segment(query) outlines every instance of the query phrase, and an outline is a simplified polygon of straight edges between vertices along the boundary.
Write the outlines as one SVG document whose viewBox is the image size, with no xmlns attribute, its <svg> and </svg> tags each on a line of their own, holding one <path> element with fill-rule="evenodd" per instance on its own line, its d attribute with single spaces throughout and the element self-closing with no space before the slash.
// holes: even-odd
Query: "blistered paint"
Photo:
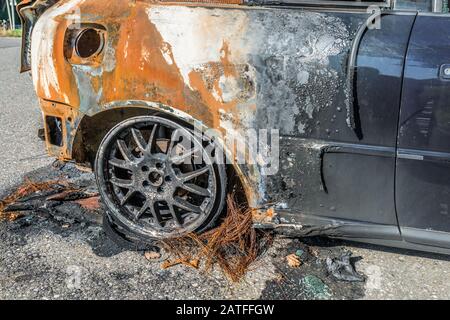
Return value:
<svg viewBox="0 0 450 320">
<path fill-rule="evenodd" d="M 39 39 L 39 41 L 32 41 L 31 53 L 33 81 L 36 89 L 39 95 L 47 97 L 58 96 L 58 101 L 65 103 L 70 103 L 68 95 L 70 91 L 71 81 L 59 78 L 61 71 L 59 68 L 58 63 L 62 54 L 63 48 L 61 41 L 64 39 L 64 33 L 69 22 L 68 20 L 58 21 L 57 17 L 71 12 L 82 4 L 86 0 L 76 0 L 68 2 L 56 4 L 51 10 L 47 10 L 40 18 L 40 22 L 38 22 L 34 28 L 32 36 L 33 39 Z"/>
</svg>

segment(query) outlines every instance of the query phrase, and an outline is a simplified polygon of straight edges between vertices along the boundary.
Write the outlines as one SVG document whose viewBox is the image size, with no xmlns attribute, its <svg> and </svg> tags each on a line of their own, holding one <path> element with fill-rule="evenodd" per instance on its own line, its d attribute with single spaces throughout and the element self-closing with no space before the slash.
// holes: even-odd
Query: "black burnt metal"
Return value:
<svg viewBox="0 0 450 320">
<path fill-rule="evenodd" d="M 215 179 L 213 167 L 208 161 L 197 164 L 198 158 L 202 156 L 203 145 L 190 133 L 182 127 L 172 122 L 158 121 L 156 117 L 152 122 L 140 122 L 133 126 L 124 128 L 114 138 L 108 160 L 107 174 L 104 178 L 106 182 L 112 185 L 113 198 L 118 200 L 116 205 L 122 215 L 127 216 L 137 224 L 143 219 L 147 228 L 170 232 L 175 228 L 182 232 L 184 228 L 199 219 L 204 221 L 209 214 L 208 207 L 203 203 L 214 203 L 216 195 L 214 191 Z M 187 147 L 182 141 L 190 140 Z"/>
</svg>

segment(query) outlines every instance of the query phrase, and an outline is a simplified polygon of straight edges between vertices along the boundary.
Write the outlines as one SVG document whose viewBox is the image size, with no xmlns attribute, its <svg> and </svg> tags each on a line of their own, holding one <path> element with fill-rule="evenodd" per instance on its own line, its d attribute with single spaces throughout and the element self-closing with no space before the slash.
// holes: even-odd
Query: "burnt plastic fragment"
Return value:
<svg viewBox="0 0 450 320">
<path fill-rule="evenodd" d="M 351 258 L 352 252 L 347 252 L 336 258 L 332 258 L 328 257 L 326 260 L 326 266 L 329 274 L 331 274 L 335 279 L 343 281 L 356 282 L 365 282 L 365 277 L 357 272 L 354 265 L 354 260 L 359 258 Z"/>
</svg>

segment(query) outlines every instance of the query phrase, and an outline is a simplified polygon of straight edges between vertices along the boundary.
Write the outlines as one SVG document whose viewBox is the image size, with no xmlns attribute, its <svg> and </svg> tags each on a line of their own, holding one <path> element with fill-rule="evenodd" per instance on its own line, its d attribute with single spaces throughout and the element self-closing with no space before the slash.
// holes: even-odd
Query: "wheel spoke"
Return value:
<svg viewBox="0 0 450 320">
<path fill-rule="evenodd" d="M 137 190 L 131 189 L 130 188 L 124 197 L 123 195 L 123 197 L 120 201 L 120 202 L 122 206 L 125 205 L 125 204 L 136 191 Z"/>
<path fill-rule="evenodd" d="M 131 170 L 131 168 L 130 164 L 126 161 L 115 158 L 112 159 L 108 161 L 110 165 L 120 168 L 125 169 Z"/>
<path fill-rule="evenodd" d="M 172 132 L 172 133 L 169 146 L 167 150 L 167 154 L 170 157 L 175 146 L 176 142 L 178 142 L 179 136 L 180 138 L 180 132 L 182 132 L 178 129 L 177 129 Z"/>
<path fill-rule="evenodd" d="M 209 190 L 198 186 L 194 184 L 186 183 L 188 184 L 183 184 L 181 187 L 187 191 L 198 195 L 207 197 L 210 196 L 210 192 Z"/>
<path fill-rule="evenodd" d="M 187 211 L 197 213 L 201 213 L 201 211 L 200 207 L 196 206 L 185 200 L 175 196 L 173 204 L 178 207 Z"/>
<path fill-rule="evenodd" d="M 156 210 L 155 209 L 155 203 L 152 203 L 149 207 L 152 215 L 157 224 L 161 227 L 162 227 L 162 218 L 158 211 Z"/>
<path fill-rule="evenodd" d="M 179 176 L 179 179 L 183 182 L 185 182 L 193 179 L 209 171 L 211 169 L 207 166 L 204 167 L 199 169 L 198 170 L 187 173 L 185 173 Z"/>
<path fill-rule="evenodd" d="M 133 187 L 133 181 L 131 180 L 127 180 L 114 177 L 113 176 L 110 180 L 110 182 L 114 185 L 122 188 L 126 188 L 129 189 Z"/>
<path fill-rule="evenodd" d="M 158 126 L 159 125 L 155 124 L 152 129 L 152 131 L 149 138 L 146 149 L 147 152 L 151 154 L 152 150 L 153 147 L 155 143 L 155 139 L 156 133 Z"/>
<path fill-rule="evenodd" d="M 146 152 L 147 148 L 147 144 L 140 130 L 138 130 L 134 128 L 131 129 L 131 130 L 133 138 L 136 144 L 141 152 Z"/>
<path fill-rule="evenodd" d="M 125 160 L 131 162 L 134 160 L 134 157 L 131 152 L 128 148 L 124 140 L 117 140 L 117 144 L 120 151 Z"/>
<path fill-rule="evenodd" d="M 168 204 L 169 210 L 171 214 L 177 225 L 177 226 L 181 227 L 183 223 L 182 217 L 178 214 L 177 214 L 175 209 L 173 205 L 172 204 Z"/>
<path fill-rule="evenodd" d="M 136 220 L 138 219 L 142 216 L 152 203 L 151 201 L 147 200 L 146 200 L 141 208 L 136 214 L 135 216 Z"/>
<path fill-rule="evenodd" d="M 193 148 L 187 151 L 183 152 L 183 154 L 179 155 L 177 155 L 171 158 L 172 163 L 176 164 L 177 165 L 182 164 L 187 159 L 191 157 L 201 150 L 198 147 L 197 148 Z"/>
</svg>

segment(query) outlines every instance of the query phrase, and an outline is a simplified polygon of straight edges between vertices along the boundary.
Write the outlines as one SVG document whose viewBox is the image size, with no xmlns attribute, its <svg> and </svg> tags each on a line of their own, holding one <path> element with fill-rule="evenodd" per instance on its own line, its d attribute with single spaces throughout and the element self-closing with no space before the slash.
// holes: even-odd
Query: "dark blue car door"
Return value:
<svg viewBox="0 0 450 320">
<path fill-rule="evenodd" d="M 405 240 L 412 243 L 450 248 L 450 15 L 436 15 L 418 14 L 411 35 L 405 65 L 399 125 L 396 171 L 396 206 L 399 223 L 402 235 Z"/>
</svg>

